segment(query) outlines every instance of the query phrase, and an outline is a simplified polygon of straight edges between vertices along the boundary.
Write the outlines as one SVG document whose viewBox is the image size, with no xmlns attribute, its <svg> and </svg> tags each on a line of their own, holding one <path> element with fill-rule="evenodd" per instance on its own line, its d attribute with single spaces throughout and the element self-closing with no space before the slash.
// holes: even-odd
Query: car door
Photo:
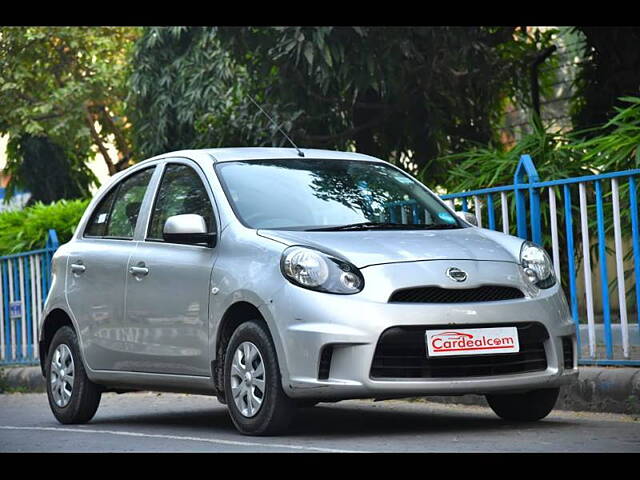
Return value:
<svg viewBox="0 0 640 480">
<path fill-rule="evenodd" d="M 177 159 L 166 162 L 148 219 L 146 234 L 129 260 L 127 278 L 125 312 L 128 329 L 139 333 L 137 348 L 132 368 L 140 372 L 205 376 L 210 376 L 208 312 L 211 275 L 217 252 L 215 247 L 169 243 L 163 239 L 163 226 L 170 216 L 185 214 L 198 214 L 204 218 L 209 232 L 216 232 L 216 222 L 212 192 L 204 175 L 196 164 L 190 161 Z"/>
<path fill-rule="evenodd" d="M 134 172 L 116 183 L 102 198 L 93 211 L 81 235 L 71 243 L 67 266 L 66 290 L 69 306 L 78 324 L 83 345 L 85 358 L 91 368 L 97 370 L 113 370 L 122 365 L 132 344 L 131 333 L 124 328 L 124 298 L 128 259 L 135 249 L 134 234 L 139 216 L 155 166 Z"/>
</svg>

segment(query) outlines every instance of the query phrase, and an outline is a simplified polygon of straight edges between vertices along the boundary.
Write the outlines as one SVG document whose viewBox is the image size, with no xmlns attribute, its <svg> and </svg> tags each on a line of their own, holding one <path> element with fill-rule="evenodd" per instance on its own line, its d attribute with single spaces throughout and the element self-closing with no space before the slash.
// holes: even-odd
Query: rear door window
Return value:
<svg viewBox="0 0 640 480">
<path fill-rule="evenodd" d="M 111 238 L 131 240 L 133 237 L 142 202 L 155 167 L 151 167 L 138 172 L 124 179 L 108 193 L 96 208 L 85 230 L 85 236 L 92 237 Z"/>
</svg>

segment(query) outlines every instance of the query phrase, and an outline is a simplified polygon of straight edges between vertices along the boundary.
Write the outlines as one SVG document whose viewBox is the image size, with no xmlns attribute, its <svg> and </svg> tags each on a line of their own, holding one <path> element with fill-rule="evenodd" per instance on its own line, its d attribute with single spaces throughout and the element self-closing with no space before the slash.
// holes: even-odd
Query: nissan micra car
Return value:
<svg viewBox="0 0 640 480">
<path fill-rule="evenodd" d="M 173 152 L 145 160 L 114 176 L 91 201 L 71 240 L 58 249 L 52 260 L 52 285 L 44 308 L 39 339 L 41 365 L 53 414 L 61 423 L 84 423 L 95 415 L 102 393 L 148 390 L 216 395 L 228 408 L 234 425 L 244 434 L 263 435 L 284 432 L 298 408 L 353 398 L 385 399 L 437 395 L 484 394 L 497 416 L 513 421 L 533 421 L 545 417 L 554 407 L 561 385 L 577 380 L 575 332 L 565 298 L 546 252 L 531 242 L 473 225 L 472 217 L 459 215 L 413 177 L 387 162 L 361 154 L 308 149 L 264 148 L 227 148 Z"/>
</svg>

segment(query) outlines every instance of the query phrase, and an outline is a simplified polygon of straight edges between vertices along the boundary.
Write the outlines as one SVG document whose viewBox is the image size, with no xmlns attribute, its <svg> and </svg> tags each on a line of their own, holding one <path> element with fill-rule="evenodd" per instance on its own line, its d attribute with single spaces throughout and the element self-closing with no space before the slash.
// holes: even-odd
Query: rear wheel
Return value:
<svg viewBox="0 0 640 480">
<path fill-rule="evenodd" d="M 496 394 L 486 395 L 487 402 L 494 412 L 500 417 L 506 420 L 515 421 L 537 421 L 547 416 L 553 409 L 556 403 L 559 393 L 559 388 L 547 389 L 536 390 L 524 393 L 514 394 Z"/>
<path fill-rule="evenodd" d="M 51 410 L 58 421 L 64 424 L 76 424 L 88 422 L 96 413 L 101 397 L 100 387 L 89 380 L 87 376 L 80 355 L 80 351 L 77 336 L 72 328 L 65 326 L 56 331 L 50 346 L 46 364 L 46 380 L 47 394 Z"/>
<path fill-rule="evenodd" d="M 233 423 L 240 432 L 247 435 L 274 435 L 286 430 L 294 416 L 296 408 L 295 402 L 284 393 L 281 384 L 281 379 L 275 347 L 269 333 L 260 321 L 250 321 L 240 325 L 230 338 L 225 357 L 224 377 L 225 395 Z"/>
</svg>

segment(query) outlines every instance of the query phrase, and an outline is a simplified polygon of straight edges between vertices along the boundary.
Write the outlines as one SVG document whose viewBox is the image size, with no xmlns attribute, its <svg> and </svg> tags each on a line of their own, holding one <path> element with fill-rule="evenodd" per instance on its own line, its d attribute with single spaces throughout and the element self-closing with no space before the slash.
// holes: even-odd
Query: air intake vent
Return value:
<svg viewBox="0 0 640 480">
<path fill-rule="evenodd" d="M 451 326 L 415 326 L 393 327 L 384 331 L 378 342 L 371 368 L 370 375 L 372 379 L 428 378 L 462 378 L 484 376 L 493 376 L 546 370 L 547 364 L 544 342 L 548 337 L 547 330 L 541 323 L 506 324 L 458 325 L 459 328 L 481 328 L 517 326 L 520 349 L 518 353 L 447 357 L 428 357 L 426 351 L 425 330 L 430 329 L 451 328 Z"/>
<path fill-rule="evenodd" d="M 468 303 L 498 301 L 518 299 L 524 297 L 522 291 L 514 287 L 502 286 L 483 286 L 475 288 L 463 289 L 449 289 L 431 286 L 433 287 L 421 287 L 404 289 L 395 291 L 389 299 L 389 303 Z"/>
<path fill-rule="evenodd" d="M 572 336 L 566 336 L 562 338 L 562 343 L 564 364 L 564 368 L 568 370 L 574 368 L 573 355 L 573 343 Z"/>
<path fill-rule="evenodd" d="M 320 361 L 318 375 L 318 380 L 325 380 L 329 378 L 333 349 L 333 345 L 326 345 L 323 349 L 320 357 Z"/>
</svg>

